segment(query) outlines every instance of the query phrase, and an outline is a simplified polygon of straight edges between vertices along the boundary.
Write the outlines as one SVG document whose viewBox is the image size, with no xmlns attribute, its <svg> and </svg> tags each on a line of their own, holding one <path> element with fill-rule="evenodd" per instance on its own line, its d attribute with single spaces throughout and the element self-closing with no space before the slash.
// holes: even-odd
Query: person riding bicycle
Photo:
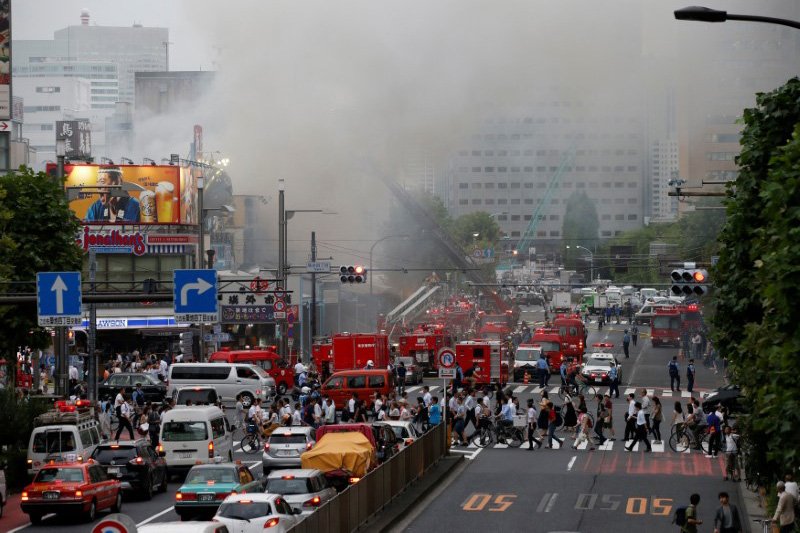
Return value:
<svg viewBox="0 0 800 533">
<path fill-rule="evenodd" d="M 583 377 L 580 373 L 580 369 L 578 365 L 573 365 L 568 368 L 567 373 L 567 382 L 568 388 L 573 390 L 577 395 L 579 391 L 579 387 L 578 380 L 584 381 Z"/>
<path fill-rule="evenodd" d="M 481 377 L 480 372 L 481 368 L 477 364 L 473 364 L 473 366 L 465 371 L 463 380 L 465 389 L 468 390 L 474 390 L 477 379 Z"/>
<path fill-rule="evenodd" d="M 500 415 L 499 426 L 504 429 L 510 429 L 513 425 L 513 419 L 516 412 L 514 405 L 510 398 L 509 401 L 503 405 Z"/>
</svg>

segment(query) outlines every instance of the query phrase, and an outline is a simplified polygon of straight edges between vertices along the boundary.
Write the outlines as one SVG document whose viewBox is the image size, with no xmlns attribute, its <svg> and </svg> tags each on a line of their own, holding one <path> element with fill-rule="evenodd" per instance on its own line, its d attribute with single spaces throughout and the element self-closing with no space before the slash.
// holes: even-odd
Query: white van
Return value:
<svg viewBox="0 0 800 533">
<path fill-rule="evenodd" d="M 158 448 L 159 455 L 165 457 L 169 474 L 173 474 L 177 471 L 187 471 L 196 464 L 203 463 L 229 462 L 233 460 L 233 428 L 229 423 L 222 410 L 214 406 L 177 406 L 163 414 L 160 432 L 160 444 Z"/>
<path fill-rule="evenodd" d="M 34 475 L 49 461 L 80 461 L 87 460 L 92 454 L 97 445 L 101 441 L 99 427 L 90 409 L 85 409 L 69 412 L 62 412 L 56 408 L 37 417 L 34 422 L 34 428 L 30 436 L 27 457 L 27 470 L 29 475 Z"/>
<path fill-rule="evenodd" d="M 257 397 L 265 401 L 275 396 L 276 387 L 275 380 L 261 368 L 255 365 L 234 363 L 176 363 L 170 366 L 167 395 L 171 397 L 176 388 L 188 386 L 213 386 L 222 402 L 234 403 L 237 395 L 241 394 L 243 404 L 247 409 Z"/>
</svg>

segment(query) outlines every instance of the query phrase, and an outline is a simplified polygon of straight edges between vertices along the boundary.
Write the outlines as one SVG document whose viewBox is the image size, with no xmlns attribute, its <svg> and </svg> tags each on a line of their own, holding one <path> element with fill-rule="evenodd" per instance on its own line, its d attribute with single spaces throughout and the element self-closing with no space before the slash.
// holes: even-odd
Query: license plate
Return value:
<svg viewBox="0 0 800 533">
<path fill-rule="evenodd" d="M 52 500 L 58 499 L 59 497 L 59 493 L 57 492 L 44 492 L 43 495 L 43 499 Z"/>
<path fill-rule="evenodd" d="M 203 502 L 213 501 L 214 497 L 214 494 L 199 494 L 197 498 L 198 498 L 198 501 Z"/>
<path fill-rule="evenodd" d="M 277 455 L 280 456 L 291 456 L 296 455 L 296 452 L 293 450 L 277 450 Z"/>
<path fill-rule="evenodd" d="M 179 458 L 184 459 L 191 459 L 193 454 L 190 452 L 179 452 L 178 455 Z"/>
<path fill-rule="evenodd" d="M 109 467 L 108 470 L 108 474 L 119 474 L 120 472 L 120 468 L 118 467 Z"/>
</svg>

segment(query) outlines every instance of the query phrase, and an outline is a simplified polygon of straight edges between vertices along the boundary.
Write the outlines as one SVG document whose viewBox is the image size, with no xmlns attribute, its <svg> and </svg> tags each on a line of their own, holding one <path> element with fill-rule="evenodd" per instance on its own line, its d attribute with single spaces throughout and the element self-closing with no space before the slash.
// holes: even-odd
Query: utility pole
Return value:
<svg viewBox="0 0 800 533">
<path fill-rule="evenodd" d="M 284 180 L 279 177 L 278 230 L 279 228 L 278 251 L 278 270 L 276 278 L 280 289 L 286 290 L 285 262 L 284 264 L 286 247 L 285 239 L 286 233 L 286 224 L 285 201 Z M 286 358 L 286 341 L 284 331 L 284 320 L 278 319 L 276 322 L 276 333 L 279 337 L 278 342 L 278 350 L 280 358 Z"/>
<path fill-rule="evenodd" d="M 312 271 L 311 276 L 312 287 L 311 290 L 311 303 L 310 318 L 311 338 L 312 346 L 316 333 L 317 314 L 316 301 L 316 274 Z M 311 259 L 312 263 L 316 261 L 317 251 L 315 235 L 315 231 L 311 231 Z"/>
<path fill-rule="evenodd" d="M 94 401 L 98 400 L 98 364 L 96 350 L 96 304 L 92 302 L 89 305 L 89 323 L 88 344 L 88 396 L 90 400 Z M 96 250 L 90 247 L 89 256 L 90 291 L 93 296 L 96 290 Z"/>
<path fill-rule="evenodd" d="M 56 370 L 57 374 L 56 385 L 56 393 L 66 398 L 69 394 L 69 389 L 67 337 L 67 328 L 63 326 L 55 327 L 55 333 L 54 352 L 56 359 Z M 57 171 L 58 185 L 63 187 L 65 167 L 66 147 L 66 141 L 62 139 L 56 141 Z"/>
<path fill-rule="evenodd" d="M 197 248 L 196 268 L 202 269 L 204 266 L 205 234 L 205 228 L 204 193 L 204 176 L 201 176 L 196 179 L 198 191 L 198 206 L 199 240 Z M 199 351 L 197 360 L 202 363 L 205 359 L 204 330 L 204 325 L 201 321 L 199 325 L 199 336 L 198 343 Z"/>
</svg>

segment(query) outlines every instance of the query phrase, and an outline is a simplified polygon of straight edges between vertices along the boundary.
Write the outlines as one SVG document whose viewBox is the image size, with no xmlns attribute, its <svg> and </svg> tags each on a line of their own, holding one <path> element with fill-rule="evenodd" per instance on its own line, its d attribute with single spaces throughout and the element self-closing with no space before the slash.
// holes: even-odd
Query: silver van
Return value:
<svg viewBox="0 0 800 533">
<path fill-rule="evenodd" d="M 248 364 L 228 363 L 220 363 L 174 363 L 169 370 L 169 374 L 167 395 L 171 397 L 175 389 L 190 386 L 212 386 L 216 391 L 220 401 L 228 403 L 235 402 L 236 397 L 241 394 L 244 407 L 248 408 L 257 397 L 267 401 L 276 395 L 276 381 L 260 367 Z"/>
</svg>

